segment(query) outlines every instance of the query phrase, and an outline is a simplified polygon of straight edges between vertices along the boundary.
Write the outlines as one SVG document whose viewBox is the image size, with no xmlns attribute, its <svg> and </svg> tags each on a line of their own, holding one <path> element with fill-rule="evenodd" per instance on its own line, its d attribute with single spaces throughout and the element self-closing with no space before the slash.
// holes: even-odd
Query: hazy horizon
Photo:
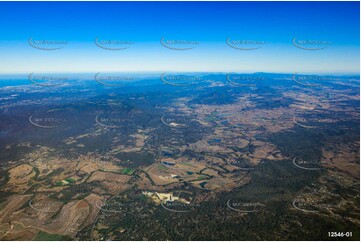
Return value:
<svg viewBox="0 0 361 242">
<path fill-rule="evenodd" d="M 3 2 L 0 11 L 0 26 L 2 30 L 2 36 L 0 40 L 0 57 L 1 73 L 64 72 L 62 73 L 95 71 L 102 72 L 125 71 L 130 72 L 162 72 L 166 71 L 179 72 L 225 72 L 320 73 L 359 73 L 360 60 L 359 56 L 360 48 L 359 4 L 355 2 L 224 2 L 152 2 L 93 2 L 89 3 L 45 2 L 26 3 L 22 2 Z M 66 19 L 60 12 L 67 12 Z"/>
</svg>

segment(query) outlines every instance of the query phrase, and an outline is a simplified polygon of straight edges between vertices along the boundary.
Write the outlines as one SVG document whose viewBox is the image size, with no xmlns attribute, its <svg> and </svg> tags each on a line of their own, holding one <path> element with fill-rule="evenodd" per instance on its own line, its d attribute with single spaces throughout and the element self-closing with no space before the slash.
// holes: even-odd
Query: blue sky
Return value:
<svg viewBox="0 0 361 242">
<path fill-rule="evenodd" d="M 31 2 L 0 2 L 0 73 L 63 72 L 86 72 L 125 71 L 130 72 L 157 71 L 244 72 L 277 72 L 290 73 L 294 72 L 307 73 L 359 73 L 360 57 L 359 58 L 360 28 L 359 21 L 360 7 L 358 2 Z M 95 37 L 105 40 L 119 40 L 135 42 L 128 49 L 115 51 L 101 49 L 94 44 Z M 192 49 L 183 51 L 167 49 L 160 44 L 161 37 L 171 40 L 181 40 L 198 41 L 199 45 Z M 67 41 L 62 49 L 50 51 L 41 50 L 31 47 L 28 43 L 28 39 Z M 258 50 L 240 50 L 229 47 L 226 43 L 227 37 L 236 40 L 248 40 L 265 42 Z M 300 40 L 310 40 L 327 41 L 327 48 L 313 51 L 296 48 L 292 43 L 293 38 Z"/>
</svg>

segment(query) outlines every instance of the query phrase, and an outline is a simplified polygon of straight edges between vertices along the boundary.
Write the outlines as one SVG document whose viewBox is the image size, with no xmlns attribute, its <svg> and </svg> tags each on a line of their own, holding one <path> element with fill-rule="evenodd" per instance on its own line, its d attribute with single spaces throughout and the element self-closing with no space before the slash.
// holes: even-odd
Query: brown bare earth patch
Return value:
<svg viewBox="0 0 361 242">
<path fill-rule="evenodd" d="M 354 148 L 347 146 L 343 145 L 345 146 L 338 146 L 337 148 L 328 150 L 324 149 L 322 151 L 322 156 L 321 162 L 326 163 L 327 168 L 328 167 L 335 168 L 352 176 L 356 178 L 360 178 L 360 163 L 359 165 L 360 158 L 360 154 L 358 150 Z M 359 148 L 359 144 L 355 144 L 356 148 L 358 146 Z"/>
<path fill-rule="evenodd" d="M 83 155 L 79 157 L 77 161 L 78 161 L 77 168 L 78 169 L 86 173 L 90 173 L 97 170 L 110 171 L 116 171 L 120 170 L 120 167 L 116 165 L 109 161 L 112 158 L 108 157 L 110 158 L 106 160 L 104 158 L 102 159 L 92 154 L 86 154 L 88 155 Z"/>
<path fill-rule="evenodd" d="M 269 143 L 258 141 L 253 142 L 253 145 L 256 146 L 252 154 L 246 154 L 242 157 L 248 160 L 254 165 L 258 165 L 263 159 L 272 160 L 280 160 L 284 159 L 284 158 L 279 150 L 273 145 Z"/>
<path fill-rule="evenodd" d="M 131 176 L 120 174 L 113 173 L 111 172 L 95 171 L 89 178 L 87 181 L 87 182 L 100 181 L 107 181 L 111 182 L 122 183 L 124 184 L 128 182 L 131 177 Z"/>
<path fill-rule="evenodd" d="M 94 194 L 90 194 L 85 198 L 84 199 L 91 208 L 89 215 L 82 225 L 82 227 L 86 227 L 93 223 L 100 210 L 98 205 L 97 207 L 96 204 L 96 203 L 100 201 L 102 201 L 103 198 L 98 195 Z"/>
<path fill-rule="evenodd" d="M 119 174 L 114 173 L 110 172 L 94 171 L 96 172 L 93 172 L 89 179 L 88 178 L 87 182 L 100 182 L 100 183 L 102 190 L 97 190 L 96 192 L 100 194 L 104 194 L 104 189 L 106 193 L 110 193 L 114 195 L 120 192 L 125 190 L 128 186 L 126 183 L 130 180 L 131 176 Z"/>
<path fill-rule="evenodd" d="M 10 221 L 8 220 L 11 214 L 18 209 L 31 198 L 31 195 L 14 195 L 10 197 L 9 197 L 7 201 L 2 204 L 1 204 L 2 209 L 0 211 L 0 223 L 6 223 Z"/>
<path fill-rule="evenodd" d="M 18 192 L 18 193 L 26 191 L 28 187 L 28 183 L 30 179 L 34 177 L 36 173 L 35 172 L 32 166 L 25 164 L 23 164 L 10 169 L 8 172 L 9 174 L 9 178 L 10 178 L 5 189 L 14 192 Z"/>
<path fill-rule="evenodd" d="M 26 183 L 29 179 L 35 175 L 33 172 L 33 167 L 29 165 L 25 164 L 24 165 L 20 165 L 9 170 L 9 176 L 10 178 L 8 183 L 11 184 L 21 184 Z"/>
<path fill-rule="evenodd" d="M 151 186 L 152 188 L 152 184 L 151 181 L 146 174 L 148 173 L 143 172 L 139 174 L 140 178 L 140 179 L 138 183 L 137 183 L 139 187 L 139 189 L 144 190 L 148 190 Z"/>
<path fill-rule="evenodd" d="M 19 221 L 23 226 L 29 228 L 29 227 L 38 229 L 51 234 L 59 234 L 66 235 L 75 236 L 81 226 L 88 216 L 90 212 L 90 208 L 88 203 L 82 200 L 78 201 L 71 201 L 63 206 L 58 214 L 54 217 L 49 218 L 48 216 L 44 217 L 43 216 L 23 217 Z"/>
</svg>

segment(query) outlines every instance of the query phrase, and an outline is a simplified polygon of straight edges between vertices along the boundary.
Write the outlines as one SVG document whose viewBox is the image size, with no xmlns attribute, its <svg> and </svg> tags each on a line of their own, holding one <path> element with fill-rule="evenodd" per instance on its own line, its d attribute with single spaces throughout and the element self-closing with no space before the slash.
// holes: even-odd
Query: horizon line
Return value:
<svg viewBox="0 0 361 242">
<path fill-rule="evenodd" d="M 356 72 L 306 72 L 302 71 L 296 72 L 278 72 L 256 71 L 171 71 L 173 70 L 165 71 L 158 70 L 156 71 L 116 71 L 112 70 L 114 71 L 96 71 L 66 72 L 58 72 L 54 71 L 44 72 L 43 71 L 39 72 L 30 72 L 8 73 L 1 73 L 0 71 L 0 75 L 28 75 L 33 73 L 36 74 L 85 74 L 108 73 L 126 73 L 147 74 L 151 74 L 172 73 L 202 73 L 223 74 L 236 73 L 253 74 L 257 73 L 272 74 L 302 74 L 325 75 L 360 75 L 360 71 Z"/>
</svg>

